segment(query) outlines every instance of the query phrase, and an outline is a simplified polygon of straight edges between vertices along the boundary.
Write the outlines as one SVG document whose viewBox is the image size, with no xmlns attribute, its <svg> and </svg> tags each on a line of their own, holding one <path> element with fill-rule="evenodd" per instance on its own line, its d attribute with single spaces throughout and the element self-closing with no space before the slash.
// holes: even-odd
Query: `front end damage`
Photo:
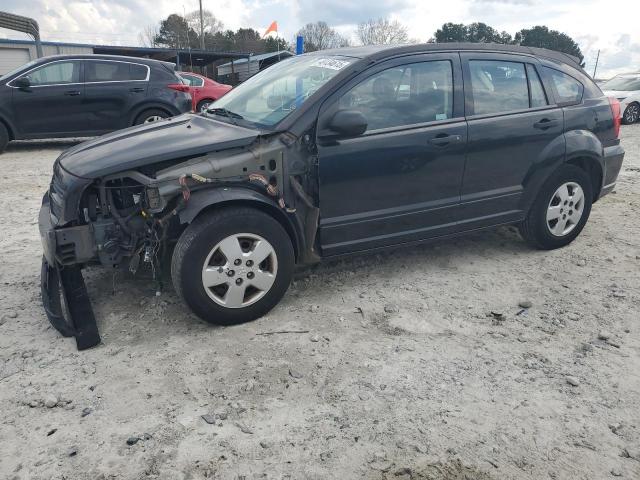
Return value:
<svg viewBox="0 0 640 480">
<path fill-rule="evenodd" d="M 75 337 L 79 351 L 97 345 L 101 340 L 81 270 L 90 265 L 100 265 L 111 269 L 125 267 L 134 275 L 144 263 L 150 267 L 157 291 L 162 289 L 161 259 L 170 243 L 176 240 L 189 223 L 203 210 L 213 205 L 237 201 L 258 202 L 275 212 L 288 223 L 296 248 L 298 263 L 309 263 L 319 260 L 314 244 L 318 218 L 314 189 L 308 182 L 313 176 L 313 156 L 302 142 L 287 133 L 259 137 L 248 145 L 189 157 L 139 165 L 125 171 L 94 178 L 76 176 L 64 168 L 64 161 L 56 161 L 50 189 L 44 197 L 39 217 L 39 227 L 44 251 L 41 280 L 43 306 L 50 323 L 65 337 Z"/>
</svg>

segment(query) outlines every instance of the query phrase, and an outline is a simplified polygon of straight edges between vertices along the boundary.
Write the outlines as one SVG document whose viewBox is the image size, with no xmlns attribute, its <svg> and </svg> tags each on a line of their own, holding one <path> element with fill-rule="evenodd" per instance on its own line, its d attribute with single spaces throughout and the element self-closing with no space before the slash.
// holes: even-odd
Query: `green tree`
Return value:
<svg viewBox="0 0 640 480">
<path fill-rule="evenodd" d="M 273 52 L 289 50 L 291 49 L 291 46 L 285 39 L 269 37 L 264 40 L 265 46 L 265 52 Z"/>
<path fill-rule="evenodd" d="M 524 29 L 515 34 L 515 43 L 524 46 L 544 48 L 561 52 L 578 57 L 582 65 L 584 57 L 577 43 L 569 36 L 561 32 L 555 30 L 551 30 L 545 26 L 536 26 L 529 29 Z"/>
<path fill-rule="evenodd" d="M 569 54 L 578 58 L 583 65 L 583 55 L 577 43 L 570 37 L 564 33 L 555 30 L 551 30 L 545 26 L 538 26 L 528 29 L 523 29 L 513 36 L 506 32 L 501 32 L 483 23 L 474 23 L 467 25 L 450 23 L 446 23 L 435 32 L 433 38 L 429 41 L 441 43 L 458 42 L 514 44 L 533 47 L 544 48 Z"/>
<path fill-rule="evenodd" d="M 507 44 L 512 43 L 512 36 L 506 32 L 499 32 L 495 29 L 481 22 L 476 22 L 466 26 L 466 32 L 467 32 L 465 41 L 475 43 L 490 43 Z"/>
<path fill-rule="evenodd" d="M 199 48 L 199 37 L 195 30 L 189 27 L 188 22 L 181 16 L 176 14 L 172 14 L 166 19 L 161 21 L 160 27 L 154 40 L 154 44 L 170 48 L 182 49 L 191 48 Z"/>
<path fill-rule="evenodd" d="M 432 40 L 438 43 L 465 42 L 467 37 L 467 30 L 465 24 L 456 24 L 450 22 L 443 24 L 443 26 L 435 32 Z"/>
<path fill-rule="evenodd" d="M 238 52 L 258 54 L 267 52 L 289 50 L 289 45 L 284 39 L 274 38 L 263 38 L 259 32 L 250 28 L 241 28 L 236 31 L 222 29 L 222 24 L 208 11 L 204 11 L 204 41 L 205 49 L 212 51 Z M 174 13 L 161 21 L 159 27 L 149 26 L 140 34 L 141 42 L 143 45 L 165 47 L 175 49 L 200 49 L 199 24 L 199 12 L 193 12 L 185 18 Z"/>
<path fill-rule="evenodd" d="M 446 23 L 434 33 L 434 41 L 439 43 L 458 42 L 485 43 L 496 43 L 505 44 L 512 43 L 512 36 L 506 32 L 500 32 L 493 28 L 481 22 L 477 22 L 467 25 L 450 23 Z"/>
</svg>

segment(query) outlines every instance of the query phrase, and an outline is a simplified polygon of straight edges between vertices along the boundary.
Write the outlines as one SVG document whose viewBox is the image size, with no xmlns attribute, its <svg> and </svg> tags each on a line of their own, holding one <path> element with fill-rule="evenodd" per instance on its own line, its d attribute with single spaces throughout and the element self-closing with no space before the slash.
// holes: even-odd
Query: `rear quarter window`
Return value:
<svg viewBox="0 0 640 480">
<path fill-rule="evenodd" d="M 573 77 L 557 70 L 547 67 L 543 67 L 544 71 L 551 81 L 555 89 L 557 103 L 562 104 L 576 104 L 581 102 L 584 94 L 584 88 L 583 84 Z"/>
</svg>

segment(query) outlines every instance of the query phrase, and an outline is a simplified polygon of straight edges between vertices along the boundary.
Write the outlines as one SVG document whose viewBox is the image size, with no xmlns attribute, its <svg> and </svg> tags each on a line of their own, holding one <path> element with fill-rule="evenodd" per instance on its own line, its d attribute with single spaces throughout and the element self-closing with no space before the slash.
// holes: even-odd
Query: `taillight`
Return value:
<svg viewBox="0 0 640 480">
<path fill-rule="evenodd" d="M 173 84 L 168 84 L 167 87 L 172 89 L 178 91 L 186 93 L 190 92 L 189 91 L 189 86 L 182 84 L 177 83 Z"/>
<path fill-rule="evenodd" d="M 613 121 L 614 127 L 615 138 L 619 138 L 620 131 L 621 125 L 621 108 L 620 103 L 618 99 L 614 97 L 608 97 L 613 117 Z"/>
</svg>

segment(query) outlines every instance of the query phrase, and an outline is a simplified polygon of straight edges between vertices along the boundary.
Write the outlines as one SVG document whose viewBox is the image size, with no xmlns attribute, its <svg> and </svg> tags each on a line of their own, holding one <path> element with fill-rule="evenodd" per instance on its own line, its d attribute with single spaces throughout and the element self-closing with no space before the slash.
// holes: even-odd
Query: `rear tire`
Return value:
<svg viewBox="0 0 640 480">
<path fill-rule="evenodd" d="M 203 99 L 197 104 L 196 111 L 198 113 L 204 113 L 204 109 L 213 103 L 216 100 L 210 99 Z"/>
<path fill-rule="evenodd" d="M 589 176 L 581 169 L 572 165 L 563 165 L 543 184 L 526 218 L 518 227 L 523 238 L 535 248 L 549 250 L 563 247 L 572 242 L 580 233 L 586 224 L 591 210 L 593 195 L 593 188 Z"/>
<path fill-rule="evenodd" d="M 2 153 L 6 148 L 8 144 L 9 140 L 9 135 L 7 130 L 5 126 L 1 123 L 0 124 L 0 153 Z"/>
<path fill-rule="evenodd" d="M 144 111 L 135 118 L 134 125 L 139 125 L 147 123 L 153 123 L 169 117 L 171 116 L 165 111 L 158 109 L 150 109 Z"/>
<path fill-rule="evenodd" d="M 171 268 L 173 284 L 177 293 L 197 316 L 210 323 L 222 325 L 233 325 L 253 320 L 266 314 L 282 299 L 290 283 L 294 267 L 294 251 L 290 237 L 279 222 L 267 214 L 251 208 L 233 207 L 213 211 L 197 217 L 185 230 L 178 241 L 173 254 Z"/>
<path fill-rule="evenodd" d="M 622 120 L 624 124 L 632 124 L 636 122 L 640 119 L 640 105 L 634 102 L 627 106 L 623 114 Z"/>
</svg>

